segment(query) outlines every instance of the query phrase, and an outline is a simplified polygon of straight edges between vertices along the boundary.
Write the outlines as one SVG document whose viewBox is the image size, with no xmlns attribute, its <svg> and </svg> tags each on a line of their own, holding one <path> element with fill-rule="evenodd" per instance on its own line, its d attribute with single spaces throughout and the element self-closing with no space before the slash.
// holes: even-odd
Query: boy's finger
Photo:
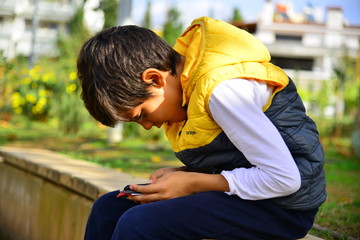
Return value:
<svg viewBox="0 0 360 240">
<path fill-rule="evenodd" d="M 151 202 L 158 201 L 160 200 L 158 194 L 143 194 L 141 195 L 133 195 L 128 197 L 128 199 L 133 201 L 143 203 L 147 203 Z"/>
<path fill-rule="evenodd" d="M 152 175 L 149 177 L 148 183 L 150 183 L 150 184 L 155 182 L 157 179 L 157 177 Z"/>
<path fill-rule="evenodd" d="M 151 184 L 147 185 L 138 185 L 134 184 L 136 185 L 130 185 L 130 189 L 131 189 L 137 192 L 149 194 L 150 193 L 154 193 L 154 190 L 152 185 Z"/>
</svg>

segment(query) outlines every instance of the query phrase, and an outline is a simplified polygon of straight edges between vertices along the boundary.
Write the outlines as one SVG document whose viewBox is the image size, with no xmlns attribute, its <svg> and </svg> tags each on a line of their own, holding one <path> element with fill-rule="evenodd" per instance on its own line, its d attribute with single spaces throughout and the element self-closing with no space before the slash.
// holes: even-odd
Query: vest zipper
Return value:
<svg viewBox="0 0 360 240">
<path fill-rule="evenodd" d="M 187 119 L 186 119 L 182 127 L 181 126 L 181 130 L 179 132 L 179 137 L 181 135 L 182 131 L 182 130 L 184 127 L 187 121 Z"/>
</svg>

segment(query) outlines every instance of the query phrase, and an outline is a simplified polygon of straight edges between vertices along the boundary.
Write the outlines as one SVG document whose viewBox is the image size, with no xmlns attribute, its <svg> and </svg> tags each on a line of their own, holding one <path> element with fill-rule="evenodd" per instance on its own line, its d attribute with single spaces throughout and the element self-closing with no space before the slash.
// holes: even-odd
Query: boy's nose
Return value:
<svg viewBox="0 0 360 240">
<path fill-rule="evenodd" d="M 150 128 L 154 125 L 150 122 L 146 121 L 139 122 L 140 125 L 146 130 L 152 129 Z"/>
</svg>

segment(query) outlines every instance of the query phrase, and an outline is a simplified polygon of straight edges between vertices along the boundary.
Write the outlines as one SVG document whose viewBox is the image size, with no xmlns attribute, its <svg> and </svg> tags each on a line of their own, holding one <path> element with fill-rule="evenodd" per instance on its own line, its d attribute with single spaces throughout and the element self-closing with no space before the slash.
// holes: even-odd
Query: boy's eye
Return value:
<svg viewBox="0 0 360 240">
<path fill-rule="evenodd" d="M 139 114 L 141 115 L 136 116 L 133 120 L 136 122 L 140 122 L 143 118 L 143 114 Z"/>
</svg>

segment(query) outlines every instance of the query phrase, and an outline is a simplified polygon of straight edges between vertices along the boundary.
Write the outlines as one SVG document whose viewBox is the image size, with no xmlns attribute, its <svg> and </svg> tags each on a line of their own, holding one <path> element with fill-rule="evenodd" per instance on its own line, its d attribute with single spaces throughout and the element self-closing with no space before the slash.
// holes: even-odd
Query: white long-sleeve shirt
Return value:
<svg viewBox="0 0 360 240">
<path fill-rule="evenodd" d="M 237 195 L 243 199 L 254 200 L 265 199 L 289 195 L 295 192 L 300 188 L 301 180 L 299 171 L 295 162 L 290 152 L 280 134 L 276 128 L 264 113 L 262 108 L 271 96 L 273 92 L 273 87 L 261 81 L 238 79 L 230 79 L 219 84 L 214 90 L 211 96 L 209 105 L 212 116 L 235 146 L 243 153 L 246 158 L 254 167 L 248 168 L 239 168 L 229 171 L 222 171 L 221 174 L 227 179 L 230 189 L 228 194 Z"/>
</svg>

